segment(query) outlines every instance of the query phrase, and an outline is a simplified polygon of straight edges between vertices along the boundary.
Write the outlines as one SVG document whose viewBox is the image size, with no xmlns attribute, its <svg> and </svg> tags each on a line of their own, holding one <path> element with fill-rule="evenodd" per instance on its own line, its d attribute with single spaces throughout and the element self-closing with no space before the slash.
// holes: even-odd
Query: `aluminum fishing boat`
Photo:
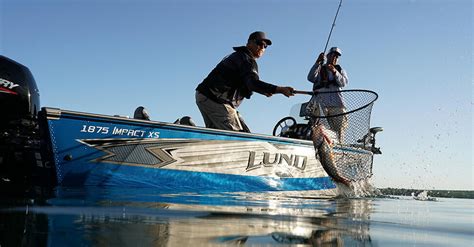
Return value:
<svg viewBox="0 0 474 247">
<path fill-rule="evenodd" d="M 21 111 L 10 111 L 2 122 L 2 140 L 0 144 L 0 174 L 4 183 L 23 179 L 61 186 L 121 186 L 148 187 L 160 189 L 178 188 L 182 191 L 198 192 L 205 191 L 236 192 L 285 191 L 289 193 L 304 192 L 314 196 L 336 196 L 342 177 L 352 179 L 367 178 L 372 175 L 372 157 L 377 150 L 373 147 L 375 130 L 367 128 L 352 138 L 356 141 L 331 145 L 330 162 L 321 162 L 324 153 L 316 153 L 313 141 L 308 136 L 308 124 L 300 123 L 282 124 L 288 119 L 282 119 L 275 128 L 274 136 L 212 129 L 187 125 L 88 113 L 46 107 L 39 110 L 39 96 L 36 84 L 28 68 L 5 57 L 0 57 L 0 64 L 6 70 L 0 72 L 2 105 L 10 104 L 22 106 Z M 302 128 L 306 130 L 303 135 L 297 134 Z M 371 107 L 376 98 L 369 101 Z M 362 156 L 365 162 L 359 162 Z M 342 167 L 343 173 L 337 172 Z"/>
</svg>

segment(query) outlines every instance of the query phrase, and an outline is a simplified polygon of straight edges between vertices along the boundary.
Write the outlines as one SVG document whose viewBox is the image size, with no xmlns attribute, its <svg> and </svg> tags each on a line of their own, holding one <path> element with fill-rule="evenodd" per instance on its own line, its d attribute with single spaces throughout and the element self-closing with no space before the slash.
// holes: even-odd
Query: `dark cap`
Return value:
<svg viewBox="0 0 474 247">
<path fill-rule="evenodd" d="M 267 38 L 265 33 L 261 31 L 257 31 L 250 34 L 250 35 L 248 39 L 249 41 L 252 40 L 260 41 L 261 40 L 266 41 L 264 42 L 268 45 L 270 45 L 272 44 L 271 40 L 270 40 Z"/>
</svg>

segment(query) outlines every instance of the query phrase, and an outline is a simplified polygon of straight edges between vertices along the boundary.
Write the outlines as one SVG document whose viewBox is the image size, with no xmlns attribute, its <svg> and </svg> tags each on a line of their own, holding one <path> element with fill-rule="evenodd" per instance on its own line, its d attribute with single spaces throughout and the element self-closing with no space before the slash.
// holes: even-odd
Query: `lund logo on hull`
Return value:
<svg viewBox="0 0 474 247">
<path fill-rule="evenodd" d="M 256 163 L 256 152 L 250 151 L 248 166 L 247 165 L 246 171 L 257 169 L 263 167 L 272 167 L 272 166 L 285 164 L 288 166 L 292 166 L 300 170 L 304 170 L 306 168 L 307 160 L 308 160 L 307 156 L 294 155 L 290 155 L 281 153 L 276 153 L 272 154 L 268 152 L 263 152 L 263 157 L 260 162 Z"/>
</svg>

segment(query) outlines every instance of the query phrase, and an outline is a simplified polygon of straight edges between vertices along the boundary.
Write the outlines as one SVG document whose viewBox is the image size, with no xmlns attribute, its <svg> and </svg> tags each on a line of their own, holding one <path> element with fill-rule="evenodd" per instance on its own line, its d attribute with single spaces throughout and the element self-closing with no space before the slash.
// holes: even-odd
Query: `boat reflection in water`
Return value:
<svg viewBox="0 0 474 247">
<path fill-rule="evenodd" d="M 370 245 L 369 227 L 372 199 L 325 199 L 290 197 L 277 193 L 263 193 L 191 194 L 160 194 L 150 191 L 115 190 L 73 189 L 63 188 L 56 191 L 57 197 L 47 200 L 45 205 L 29 205 L 27 214 L 21 214 L 26 208 L 16 208 L 19 217 L 25 217 L 24 221 L 19 220 L 11 221 L 20 224 L 25 223 L 23 242 L 39 241 L 48 246 L 94 245 L 121 246 L 179 246 L 225 244 L 257 244 L 350 245 L 357 244 Z"/>
</svg>

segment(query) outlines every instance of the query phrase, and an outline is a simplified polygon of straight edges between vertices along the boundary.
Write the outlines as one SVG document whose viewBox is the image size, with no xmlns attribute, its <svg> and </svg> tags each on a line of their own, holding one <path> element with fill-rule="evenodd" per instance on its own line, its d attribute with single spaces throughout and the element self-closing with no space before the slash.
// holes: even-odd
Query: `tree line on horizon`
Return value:
<svg viewBox="0 0 474 247">
<path fill-rule="evenodd" d="M 428 191 L 428 196 L 432 197 L 455 198 L 474 199 L 474 191 L 464 190 L 429 190 L 415 189 L 393 188 L 380 188 L 379 190 L 385 195 L 411 196 L 412 194 L 417 195 L 422 192 L 424 191 Z"/>
</svg>

